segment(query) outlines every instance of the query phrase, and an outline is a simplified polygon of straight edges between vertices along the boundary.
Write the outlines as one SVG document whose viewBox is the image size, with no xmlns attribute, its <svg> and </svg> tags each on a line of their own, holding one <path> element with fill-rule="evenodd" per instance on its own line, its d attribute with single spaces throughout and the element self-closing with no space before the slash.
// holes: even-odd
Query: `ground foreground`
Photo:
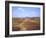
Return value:
<svg viewBox="0 0 46 38">
<path fill-rule="evenodd" d="M 40 18 L 39 17 L 36 17 L 32 18 L 12 18 L 12 31 L 21 31 L 32 30 L 40 30 Z"/>
</svg>

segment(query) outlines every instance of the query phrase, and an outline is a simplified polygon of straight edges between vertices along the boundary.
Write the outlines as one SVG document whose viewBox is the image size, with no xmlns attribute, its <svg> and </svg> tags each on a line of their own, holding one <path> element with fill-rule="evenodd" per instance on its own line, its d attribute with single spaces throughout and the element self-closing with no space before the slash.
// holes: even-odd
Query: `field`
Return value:
<svg viewBox="0 0 46 38">
<path fill-rule="evenodd" d="M 27 17 L 25 18 L 12 18 L 12 31 L 21 31 L 32 30 L 40 30 L 40 17 L 33 17 L 31 18 Z"/>
</svg>

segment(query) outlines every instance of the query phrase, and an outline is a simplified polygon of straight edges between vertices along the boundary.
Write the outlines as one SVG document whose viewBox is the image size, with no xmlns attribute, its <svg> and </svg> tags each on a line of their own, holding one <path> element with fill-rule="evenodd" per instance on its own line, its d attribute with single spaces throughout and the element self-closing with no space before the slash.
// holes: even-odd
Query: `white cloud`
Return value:
<svg viewBox="0 0 46 38">
<path fill-rule="evenodd" d="M 24 9 L 22 8 L 18 8 L 18 10 L 24 11 Z"/>
</svg>

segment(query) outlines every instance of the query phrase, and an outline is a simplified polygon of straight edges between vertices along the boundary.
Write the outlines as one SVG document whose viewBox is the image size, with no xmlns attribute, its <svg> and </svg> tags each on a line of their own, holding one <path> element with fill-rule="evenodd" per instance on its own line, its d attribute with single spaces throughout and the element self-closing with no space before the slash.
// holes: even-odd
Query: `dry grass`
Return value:
<svg viewBox="0 0 46 38">
<path fill-rule="evenodd" d="M 23 18 L 25 19 L 17 18 L 13 18 L 12 21 L 12 30 L 15 31 L 21 31 L 32 30 L 40 30 L 40 20 L 38 19 L 39 20 L 34 19 L 36 20 L 29 18 Z"/>
</svg>

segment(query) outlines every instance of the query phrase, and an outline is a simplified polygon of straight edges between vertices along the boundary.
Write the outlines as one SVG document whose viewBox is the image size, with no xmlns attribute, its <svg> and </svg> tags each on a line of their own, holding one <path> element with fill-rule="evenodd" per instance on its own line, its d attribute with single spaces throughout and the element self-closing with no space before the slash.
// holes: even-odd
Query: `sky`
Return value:
<svg viewBox="0 0 46 38">
<path fill-rule="evenodd" d="M 17 6 L 19 7 L 13 6 L 12 9 L 12 17 L 21 17 L 19 18 L 28 17 L 40 17 L 40 8 L 36 7 L 21 7 Z"/>
</svg>

